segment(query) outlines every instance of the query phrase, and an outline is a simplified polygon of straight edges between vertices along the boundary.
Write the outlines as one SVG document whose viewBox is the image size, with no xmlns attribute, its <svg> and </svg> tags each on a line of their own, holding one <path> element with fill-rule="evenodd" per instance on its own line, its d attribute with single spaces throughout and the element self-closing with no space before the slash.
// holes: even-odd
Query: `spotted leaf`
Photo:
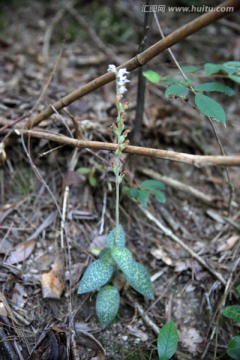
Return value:
<svg viewBox="0 0 240 360">
<path fill-rule="evenodd" d="M 96 303 L 96 310 L 97 316 L 102 327 L 104 328 L 110 324 L 117 314 L 119 307 L 120 302 L 120 298 L 119 291 L 113 286 L 108 285 L 102 288 L 101 288 L 97 296 Z"/>
<path fill-rule="evenodd" d="M 110 280 L 114 270 L 114 266 L 110 263 L 101 259 L 93 261 L 85 272 L 80 282 L 78 290 L 78 294 L 82 294 L 96 290 L 104 285 Z"/>
</svg>

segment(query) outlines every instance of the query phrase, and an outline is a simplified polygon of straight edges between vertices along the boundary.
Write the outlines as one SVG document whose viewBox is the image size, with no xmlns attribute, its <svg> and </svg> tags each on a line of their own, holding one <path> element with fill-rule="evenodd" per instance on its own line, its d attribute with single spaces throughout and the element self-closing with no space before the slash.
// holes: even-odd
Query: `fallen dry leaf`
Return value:
<svg viewBox="0 0 240 360">
<path fill-rule="evenodd" d="M 193 328 L 182 327 L 180 330 L 180 335 L 179 333 L 180 340 L 183 346 L 184 347 L 188 350 L 190 354 L 196 355 L 199 350 L 199 344 L 203 343 L 204 339 L 202 337 L 199 333 L 197 329 Z"/>
<path fill-rule="evenodd" d="M 54 299 L 60 299 L 61 296 L 64 290 L 64 284 L 62 278 L 64 266 L 63 262 L 59 257 L 52 266 L 52 268 L 49 272 L 45 273 L 42 274 L 42 279 L 41 279 L 43 298 Z"/>
<path fill-rule="evenodd" d="M 106 356 L 106 352 L 104 348 L 100 342 L 90 333 L 85 331 L 81 331 L 81 330 L 76 332 L 76 343 L 86 348 L 89 348 L 96 351 L 97 353 L 97 358 L 100 360 L 105 360 Z"/>
<path fill-rule="evenodd" d="M 8 317 L 6 316 L 8 316 L 8 312 L 3 302 L 0 301 L 0 316 Z"/>
<path fill-rule="evenodd" d="M 21 243 L 20 243 L 12 249 L 6 261 L 7 264 L 12 265 L 23 261 L 27 259 L 32 253 L 35 247 L 36 241 L 37 240 L 28 240 L 30 241 L 25 241 Z"/>
<path fill-rule="evenodd" d="M 167 265 L 169 266 L 173 266 L 173 262 L 171 258 L 170 258 L 166 252 L 167 251 L 164 251 L 162 247 L 158 247 L 157 249 L 151 249 L 150 252 L 156 259 L 161 260 Z"/>
<path fill-rule="evenodd" d="M 217 251 L 218 252 L 222 252 L 232 249 L 238 241 L 239 240 L 239 236 L 238 235 L 234 235 L 230 237 L 226 240 L 224 240 L 224 242 L 218 246 Z"/>
<path fill-rule="evenodd" d="M 99 235 L 95 237 L 94 238 L 89 247 L 88 251 L 94 255 L 98 256 L 101 250 L 105 248 L 106 247 L 106 243 L 107 237 L 106 235 Z"/>
<path fill-rule="evenodd" d="M 2 241 L 1 239 L 0 246 L 0 254 L 5 254 L 9 253 L 9 252 L 13 246 L 12 245 L 7 239 L 3 239 Z"/>
<path fill-rule="evenodd" d="M 146 342 L 148 339 L 148 334 L 146 332 L 139 329 L 137 328 L 139 327 L 135 326 L 128 325 L 127 328 L 129 333 L 130 333 L 141 340 L 141 341 Z"/>
</svg>

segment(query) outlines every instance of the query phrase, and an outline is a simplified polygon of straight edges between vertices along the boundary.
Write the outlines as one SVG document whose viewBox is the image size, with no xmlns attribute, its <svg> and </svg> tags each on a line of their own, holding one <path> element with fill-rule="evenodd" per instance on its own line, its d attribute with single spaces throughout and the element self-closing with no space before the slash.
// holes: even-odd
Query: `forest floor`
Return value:
<svg viewBox="0 0 240 360">
<path fill-rule="evenodd" d="M 134 188 L 147 179 L 159 179 L 166 183 L 166 203 L 160 203 L 151 197 L 144 211 L 122 192 L 120 199 L 120 219 L 126 233 L 127 245 L 137 261 L 147 268 L 152 278 L 155 297 L 153 301 L 147 300 L 120 282 L 121 300 L 119 315 L 111 326 L 101 329 L 95 314 L 95 293 L 77 296 L 77 289 L 83 273 L 104 245 L 108 233 L 115 225 L 115 193 L 114 176 L 111 170 L 113 154 L 108 151 L 75 150 L 46 140 L 20 136 L 20 132 L 28 120 L 57 100 L 106 72 L 109 64 L 114 63 L 118 65 L 131 58 L 137 53 L 142 38 L 144 14 L 141 10 L 142 3 L 134 1 L 80 2 L 69 9 L 63 2 L 25 1 L 0 3 L 0 132 L 0 141 L 5 143 L 6 160 L 1 149 L 0 192 L 0 287 L 0 359 L 76 359 L 78 353 L 80 359 L 158 359 L 156 330 L 172 319 L 178 329 L 179 347 L 173 359 L 227 359 L 226 350 L 229 339 L 237 333 L 237 328 L 232 321 L 220 315 L 224 304 L 237 304 L 235 288 L 239 283 L 239 269 L 237 265 L 239 254 L 239 184 L 240 172 L 238 167 L 229 167 L 230 185 L 225 167 L 197 167 L 179 162 L 135 156 L 125 156 L 123 166 L 126 173 L 124 184 Z M 191 96 L 188 102 L 179 98 L 165 99 L 163 85 L 147 83 L 145 109 L 140 141 L 137 145 L 198 155 L 222 155 L 210 122 L 193 107 Z M 37 128 L 46 131 L 76 137 L 76 123 L 81 139 L 114 142 L 111 126 L 116 120 L 114 83 L 110 83 L 76 101 L 60 112 L 41 122 Z M 230 14 L 226 19 L 218 21 L 172 47 L 174 53 L 180 65 L 193 65 L 202 68 L 206 62 L 219 64 L 240 58 L 238 14 Z M 240 135 L 239 112 L 239 85 L 229 80 L 220 79 L 235 90 L 235 95 L 216 94 L 212 95 L 224 108 L 227 114 L 227 126 L 214 121 L 214 126 L 226 155 L 239 154 Z M 129 103 L 126 119 L 126 127 L 133 130 L 135 119 L 138 71 L 134 70 L 129 76 L 128 92 L 123 96 Z M 166 13 L 158 15 L 165 36 L 201 14 Z M 156 71 L 162 76 L 179 77 L 179 71 L 166 50 L 145 67 Z M 64 243 L 61 242 L 62 231 L 60 218 L 67 186 L 69 190 L 64 229 Z M 161 39 L 153 19 L 149 35 L 151 43 Z M 202 73 L 192 78 L 196 84 L 210 80 L 206 75 Z M 175 241 L 181 239 L 185 248 Z M 19 117 L 23 120 L 11 126 Z M 165 234 L 159 224 L 166 229 Z"/>
</svg>

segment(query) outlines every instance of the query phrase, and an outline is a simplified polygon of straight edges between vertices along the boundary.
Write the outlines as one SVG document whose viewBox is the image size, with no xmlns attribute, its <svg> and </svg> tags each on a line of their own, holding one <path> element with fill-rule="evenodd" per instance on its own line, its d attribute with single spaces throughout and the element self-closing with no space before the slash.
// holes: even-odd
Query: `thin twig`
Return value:
<svg viewBox="0 0 240 360">
<path fill-rule="evenodd" d="M 157 336 L 160 330 L 160 329 L 146 313 L 142 306 L 134 299 L 132 297 L 129 293 L 126 293 L 126 296 L 132 305 L 133 303 L 135 307 L 138 311 L 144 321 L 152 330 Z"/>
<path fill-rule="evenodd" d="M 195 259 L 206 269 L 213 275 L 225 286 L 226 286 L 226 282 L 222 275 L 213 269 L 207 264 L 203 258 L 202 258 L 196 253 L 178 237 L 168 228 L 165 226 L 155 217 L 146 209 L 139 206 L 139 209 L 144 213 L 147 218 L 153 222 L 162 230 L 164 234 L 170 238 L 178 244 L 183 248 Z"/>
<path fill-rule="evenodd" d="M 89 26 L 89 22 L 77 11 L 73 8 L 74 4 L 66 3 L 64 5 L 69 13 L 74 17 L 88 34 L 90 38 L 93 42 L 96 48 L 97 48 L 105 54 L 111 59 L 110 60 L 116 62 L 114 63 L 119 63 L 119 59 L 110 48 L 108 48 L 97 34 L 93 28 L 94 27 Z"/>
<path fill-rule="evenodd" d="M 53 70 L 51 72 L 46 82 L 43 86 L 41 90 L 40 94 L 35 104 L 31 110 L 31 112 L 34 112 L 37 108 L 39 104 L 44 97 L 48 88 L 54 77 L 57 72 L 59 65 L 63 54 L 63 50 L 64 48 L 62 44 L 60 51 L 56 60 L 54 64 Z"/>
<path fill-rule="evenodd" d="M 105 216 L 107 201 L 107 192 L 108 191 L 104 190 L 103 200 L 103 204 L 101 218 L 101 224 L 99 232 L 99 233 L 101 236 L 104 230 Z"/>
<path fill-rule="evenodd" d="M 151 169 L 139 167 L 136 170 L 156 180 L 159 180 L 170 186 L 175 189 L 178 190 L 182 191 L 200 200 L 206 204 L 213 206 L 214 198 L 213 196 L 209 195 L 208 195 L 197 189 L 191 186 L 172 178 L 162 175 L 155 171 Z"/>
<path fill-rule="evenodd" d="M 55 16 L 50 24 L 47 29 L 45 33 L 43 41 L 43 45 L 42 54 L 45 61 L 48 61 L 49 55 L 49 51 L 50 43 L 52 35 L 54 28 L 56 25 L 62 18 L 66 10 L 65 8 L 60 8 L 57 12 Z"/>
<path fill-rule="evenodd" d="M 75 330 L 73 318 L 72 313 L 73 315 L 72 302 L 72 286 L 73 288 L 72 279 L 72 261 L 71 248 L 67 234 L 65 237 L 66 239 L 67 257 L 68 261 L 69 279 L 69 289 L 70 287 L 69 296 L 69 302 L 68 307 L 69 315 L 68 322 L 69 328 L 70 338 L 68 342 L 68 350 L 70 354 L 71 348 L 75 355 L 75 351 L 76 347 L 75 334 Z M 70 189 L 68 183 L 64 189 L 62 211 L 61 226 L 60 230 L 61 238 L 61 248 L 64 249 L 65 222 L 69 197 L 69 193 Z M 75 148 L 72 155 L 68 168 L 68 171 L 74 171 L 75 168 L 78 161 L 79 153 L 77 148 Z"/>
<path fill-rule="evenodd" d="M 230 178 L 230 175 L 227 167 L 225 167 L 226 175 L 227 175 L 227 179 L 229 187 L 230 197 L 229 195 L 228 206 L 228 210 L 229 216 L 231 212 L 231 208 L 234 194 L 234 188 Z M 209 120 L 211 125 L 216 139 L 221 152 L 222 156 L 225 156 L 225 152 L 220 140 L 220 139 L 213 123 L 212 119 L 209 116 L 208 118 Z"/>
</svg>

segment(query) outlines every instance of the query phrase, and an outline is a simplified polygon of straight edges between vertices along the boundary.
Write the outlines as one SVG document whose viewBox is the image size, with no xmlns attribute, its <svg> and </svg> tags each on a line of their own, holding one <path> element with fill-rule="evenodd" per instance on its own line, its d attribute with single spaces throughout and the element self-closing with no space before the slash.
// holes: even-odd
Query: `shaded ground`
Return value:
<svg viewBox="0 0 240 360">
<path fill-rule="evenodd" d="M 112 154 L 102 151 L 95 153 L 85 150 L 79 151 L 75 168 L 90 168 L 94 178 L 70 171 L 73 154 L 72 148 L 58 146 L 45 140 L 23 139 L 12 129 L 5 129 L 0 136 L 6 143 L 7 159 L 0 169 L 1 202 L 0 211 L 1 257 L 1 297 L 0 302 L 2 359 L 27 359 L 32 352 L 32 359 L 62 359 L 77 356 L 66 354 L 74 342 L 81 359 L 104 359 L 100 342 L 105 350 L 107 359 L 157 359 L 156 338 L 150 323 L 142 318 L 134 303 L 138 303 L 159 328 L 172 318 L 179 332 L 180 342 L 175 359 L 213 359 L 215 345 L 218 359 L 227 359 L 226 346 L 229 338 L 237 333 L 237 329 L 217 313 L 223 299 L 224 286 L 184 250 L 150 221 L 127 196 L 121 195 L 121 220 L 126 232 L 128 245 L 137 260 L 146 266 L 151 275 L 156 275 L 154 282 L 155 302 L 144 300 L 141 296 L 119 284 L 122 296 L 119 316 L 111 327 L 101 330 L 95 315 L 95 295 L 77 296 L 78 283 L 85 269 L 94 257 L 93 248 L 99 248 L 114 225 L 114 179 L 111 170 Z M 61 9 L 62 3 L 29 1 L 18 3 L 1 4 L 0 51 L 1 72 L 0 83 L 0 127 L 32 111 L 38 100 L 34 114 L 61 97 L 105 72 L 109 63 L 121 63 L 130 58 L 137 52 L 142 31 L 143 15 L 140 2 L 121 2 L 101 4 L 84 2 L 74 8 L 87 20 L 87 26 L 73 13 Z M 197 168 L 169 161 L 138 158 L 125 158 L 124 167 L 127 171 L 126 183 L 132 186 L 140 184 L 142 180 L 160 174 L 202 191 L 208 198 L 208 204 L 188 191 L 181 191 L 170 185 L 166 189 L 167 204 L 159 204 L 152 198 L 147 209 L 227 281 L 239 254 L 239 204 L 238 200 L 239 169 L 229 168 L 232 185 L 235 189 L 230 216 L 227 209 L 230 194 L 225 168 Z M 211 126 L 198 112 L 185 102 L 178 99 L 168 100 L 164 99 L 164 88 L 148 84 L 141 145 L 195 154 L 218 155 L 220 151 Z M 113 141 L 111 126 L 116 117 L 114 85 L 110 84 L 69 105 L 67 112 L 57 113 L 40 125 L 44 130 L 75 136 L 73 117 L 79 126 L 83 140 Z M 230 15 L 227 21 L 220 21 L 172 47 L 180 65 L 202 65 L 207 62 L 218 63 L 239 59 L 240 51 L 236 15 Z M 220 124 L 215 124 L 221 142 L 227 154 L 238 154 L 240 131 L 238 120 L 239 109 L 238 96 L 239 86 L 226 82 L 235 88 L 235 97 L 215 96 L 226 110 L 228 118 L 227 129 Z M 174 76 L 179 73 L 166 52 L 148 64 L 148 69 L 154 69 L 162 75 Z M 192 14 L 180 15 L 165 13 L 161 24 L 166 35 L 196 16 Z M 136 104 L 137 71 L 132 74 L 127 99 L 130 103 L 126 127 L 133 128 Z M 60 212 L 66 184 L 69 185 L 69 201 L 66 215 L 64 252 L 61 248 Z M 227 300 L 235 302 L 232 290 L 238 283 L 239 269 L 234 272 Z M 48 80 L 65 39 L 63 51 L 50 84 Z M 151 42 L 158 40 L 158 33 L 153 23 Z M 25 120 L 16 124 L 15 129 L 22 129 Z M 100 51 L 97 35 L 101 37 L 103 45 Z M 93 28 L 97 32 L 92 37 L 88 30 Z M 46 90 L 41 98 L 41 90 L 45 86 Z"/>
</svg>

